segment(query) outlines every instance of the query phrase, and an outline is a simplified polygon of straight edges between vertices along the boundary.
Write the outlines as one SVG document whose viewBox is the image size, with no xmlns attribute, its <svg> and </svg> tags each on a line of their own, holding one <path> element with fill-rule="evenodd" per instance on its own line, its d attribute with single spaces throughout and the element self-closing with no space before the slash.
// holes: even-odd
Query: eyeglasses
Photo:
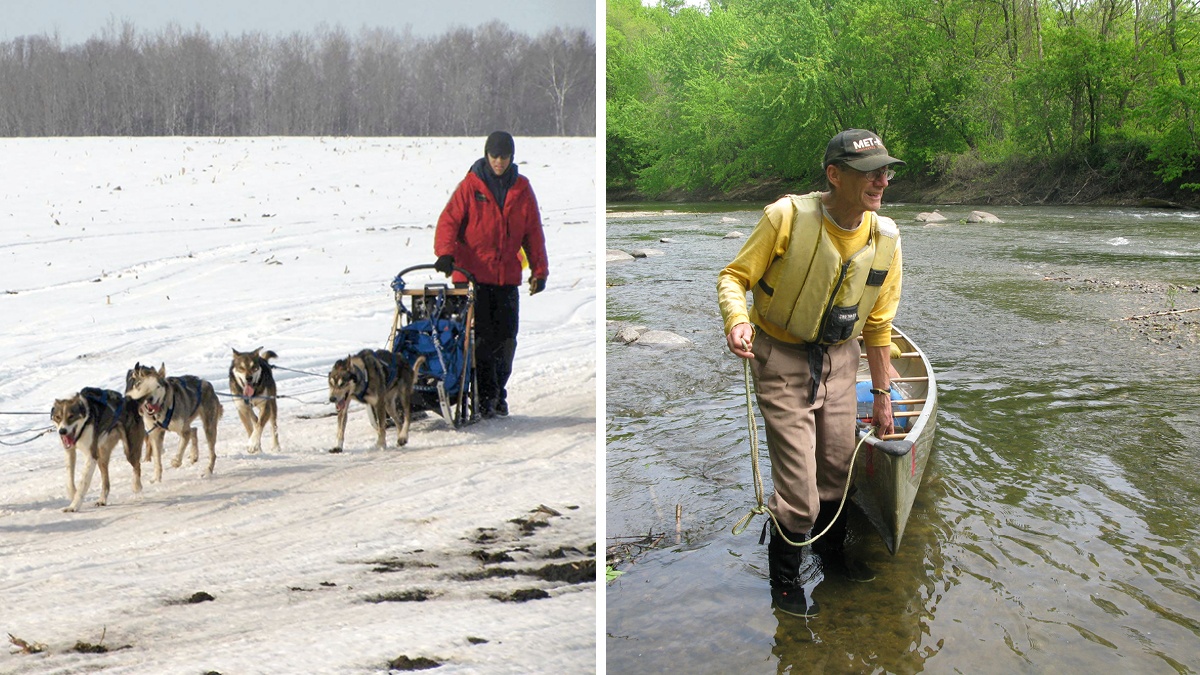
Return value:
<svg viewBox="0 0 1200 675">
<path fill-rule="evenodd" d="M 869 182 L 876 182 L 882 178 L 889 181 L 895 176 L 895 171 L 888 168 L 881 168 L 870 172 L 861 172 Z"/>
<path fill-rule="evenodd" d="M 896 175 L 894 170 L 885 167 L 868 172 L 860 171 L 844 163 L 837 165 L 845 170 L 849 170 L 864 176 L 868 182 L 876 182 L 881 178 L 889 181 Z"/>
</svg>

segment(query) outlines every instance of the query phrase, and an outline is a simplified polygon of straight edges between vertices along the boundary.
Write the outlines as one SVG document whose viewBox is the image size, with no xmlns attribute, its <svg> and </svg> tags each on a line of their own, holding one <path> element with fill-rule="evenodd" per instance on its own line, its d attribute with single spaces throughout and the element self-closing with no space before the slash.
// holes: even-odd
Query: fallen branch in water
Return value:
<svg viewBox="0 0 1200 675">
<path fill-rule="evenodd" d="M 666 532 L 657 534 L 650 531 L 647 535 L 630 537 L 609 537 L 610 542 L 606 547 L 606 556 L 608 564 L 612 566 L 627 562 L 632 562 L 635 557 L 658 546 L 666 536 Z"/>
<path fill-rule="evenodd" d="M 1155 312 L 1147 314 L 1127 317 L 1120 319 L 1124 321 L 1141 319 L 1161 316 L 1181 314 L 1191 312 L 1200 311 L 1200 307 L 1196 308 Z"/>
</svg>

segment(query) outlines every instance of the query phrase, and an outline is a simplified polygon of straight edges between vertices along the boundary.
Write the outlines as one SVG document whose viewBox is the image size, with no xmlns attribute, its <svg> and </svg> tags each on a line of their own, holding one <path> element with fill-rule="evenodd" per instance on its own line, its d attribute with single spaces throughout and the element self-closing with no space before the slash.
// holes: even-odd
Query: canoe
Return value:
<svg viewBox="0 0 1200 675">
<path fill-rule="evenodd" d="M 892 349 L 893 391 L 893 414 L 897 423 L 907 420 L 905 430 L 881 438 L 869 437 L 859 450 L 853 469 L 855 492 L 854 499 L 878 531 L 890 552 L 895 555 L 903 536 L 906 524 L 932 450 L 936 426 L 937 398 L 936 379 L 928 358 L 911 339 L 898 329 L 893 328 L 892 344 L 900 350 L 899 358 Z M 870 377 L 864 354 L 859 370 L 858 380 L 870 382 Z M 866 434 L 866 429 L 859 425 L 858 441 Z"/>
</svg>

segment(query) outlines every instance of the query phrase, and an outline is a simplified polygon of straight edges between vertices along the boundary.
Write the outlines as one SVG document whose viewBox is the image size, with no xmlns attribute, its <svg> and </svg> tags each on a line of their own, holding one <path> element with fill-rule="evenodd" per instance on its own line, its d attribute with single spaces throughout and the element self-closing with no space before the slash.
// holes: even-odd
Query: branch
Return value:
<svg viewBox="0 0 1200 675">
<path fill-rule="evenodd" d="M 32 654 L 40 653 L 45 651 L 49 648 L 44 644 L 35 642 L 31 644 L 22 639 L 16 637 L 9 633 L 8 636 L 13 646 L 19 647 L 19 653 Z"/>
<path fill-rule="evenodd" d="M 1191 312 L 1200 311 L 1200 307 L 1196 308 L 1156 312 L 1141 315 L 1126 317 L 1120 320 L 1126 321 L 1160 316 L 1181 314 Z"/>
</svg>

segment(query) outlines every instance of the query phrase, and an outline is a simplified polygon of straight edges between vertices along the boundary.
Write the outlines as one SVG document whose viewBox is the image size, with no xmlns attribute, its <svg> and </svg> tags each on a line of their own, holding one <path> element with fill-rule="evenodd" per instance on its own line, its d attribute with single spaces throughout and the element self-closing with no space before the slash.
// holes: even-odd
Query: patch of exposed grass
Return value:
<svg viewBox="0 0 1200 675">
<path fill-rule="evenodd" d="M 366 599 L 367 602 L 375 603 L 392 602 L 422 602 L 436 596 L 434 592 L 422 589 L 413 589 L 383 594 Z"/>
<path fill-rule="evenodd" d="M 550 597 L 549 593 L 541 589 L 521 589 L 508 594 L 500 593 L 492 594 L 489 596 L 502 602 L 526 602 L 532 600 L 545 599 Z"/>
<path fill-rule="evenodd" d="M 390 670 L 409 671 L 425 670 L 440 667 L 443 663 L 424 657 L 411 658 L 405 655 L 401 655 L 387 663 Z"/>
<path fill-rule="evenodd" d="M 546 581 L 563 582 L 570 584 L 588 583 L 596 581 L 597 572 L 595 558 L 575 562 L 550 564 L 536 570 L 523 571 L 522 574 L 533 576 Z"/>
</svg>

